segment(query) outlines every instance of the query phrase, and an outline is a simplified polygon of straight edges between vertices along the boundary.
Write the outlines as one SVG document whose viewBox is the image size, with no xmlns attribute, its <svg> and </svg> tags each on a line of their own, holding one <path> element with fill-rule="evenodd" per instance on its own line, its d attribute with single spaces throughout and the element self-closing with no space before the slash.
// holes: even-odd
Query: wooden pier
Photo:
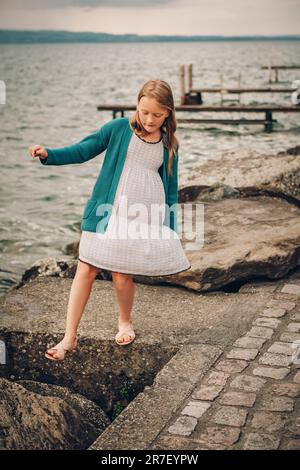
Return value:
<svg viewBox="0 0 300 470">
<path fill-rule="evenodd" d="M 225 113 L 229 112 L 250 113 L 262 113 L 265 115 L 263 119 L 244 119 L 246 118 L 230 119 L 226 118 L 220 119 L 212 119 L 202 118 L 204 119 L 177 118 L 178 123 L 209 123 L 232 124 L 259 124 L 264 125 L 265 132 L 271 132 L 273 129 L 273 123 L 278 121 L 273 119 L 273 113 L 300 113 L 300 106 L 271 106 L 273 105 L 261 106 L 234 105 L 228 106 L 208 106 L 195 104 L 193 105 L 180 105 L 175 107 L 176 112 L 187 112 L 191 113 L 195 112 L 199 113 L 202 112 Z M 123 118 L 126 111 L 136 111 L 136 105 L 105 104 L 97 106 L 97 111 L 112 111 L 113 118 L 116 118 L 119 112 Z"/>
<path fill-rule="evenodd" d="M 242 88 L 240 84 L 241 82 L 241 73 L 238 77 L 238 82 L 236 87 L 225 87 L 223 84 L 223 74 L 220 74 L 220 80 L 221 84 L 219 87 L 209 88 L 211 87 L 195 88 L 193 86 L 193 65 L 189 63 L 187 76 L 188 82 L 188 91 L 186 91 L 185 76 L 185 65 L 180 65 L 180 104 L 203 104 L 203 93 L 214 93 L 220 95 L 220 103 L 222 104 L 226 101 L 232 101 L 240 103 L 240 98 L 242 94 L 247 93 L 285 93 L 283 94 L 292 93 L 298 88 L 290 88 L 254 87 L 246 87 Z M 237 95 L 237 99 L 226 98 L 226 95 Z"/>
<path fill-rule="evenodd" d="M 296 69 L 300 69 L 300 65 L 270 65 L 266 66 L 262 66 L 261 69 L 268 69 L 269 71 L 269 83 L 278 83 L 279 81 L 278 74 L 279 70 L 285 70 Z M 273 82 L 272 77 L 272 72 L 276 73 L 275 74 L 275 79 Z"/>
</svg>

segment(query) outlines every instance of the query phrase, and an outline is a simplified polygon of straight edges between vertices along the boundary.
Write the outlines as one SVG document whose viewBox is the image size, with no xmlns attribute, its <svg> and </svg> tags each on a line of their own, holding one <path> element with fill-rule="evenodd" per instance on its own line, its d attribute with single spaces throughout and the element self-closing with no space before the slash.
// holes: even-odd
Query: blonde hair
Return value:
<svg viewBox="0 0 300 470">
<path fill-rule="evenodd" d="M 139 91 L 137 99 L 137 106 L 140 100 L 143 96 L 156 99 L 160 106 L 170 111 L 162 126 L 163 138 L 164 145 L 168 148 L 168 174 L 171 174 L 174 155 L 177 159 L 177 153 L 179 146 L 179 142 L 175 135 L 177 127 L 173 94 L 170 85 L 165 81 L 158 79 L 154 79 L 146 82 Z M 140 121 L 137 108 L 135 114 L 130 120 L 131 129 L 134 130 L 137 135 L 142 136 L 146 136 L 150 133 L 144 129 Z"/>
</svg>

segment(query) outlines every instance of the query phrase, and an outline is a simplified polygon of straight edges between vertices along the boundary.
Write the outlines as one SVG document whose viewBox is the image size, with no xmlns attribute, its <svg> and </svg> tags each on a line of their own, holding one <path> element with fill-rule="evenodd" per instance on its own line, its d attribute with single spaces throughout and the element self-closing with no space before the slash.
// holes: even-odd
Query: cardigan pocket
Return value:
<svg viewBox="0 0 300 470">
<path fill-rule="evenodd" d="M 84 219 L 88 218 L 95 206 L 97 202 L 97 199 L 91 198 L 87 201 L 82 217 Z"/>
</svg>

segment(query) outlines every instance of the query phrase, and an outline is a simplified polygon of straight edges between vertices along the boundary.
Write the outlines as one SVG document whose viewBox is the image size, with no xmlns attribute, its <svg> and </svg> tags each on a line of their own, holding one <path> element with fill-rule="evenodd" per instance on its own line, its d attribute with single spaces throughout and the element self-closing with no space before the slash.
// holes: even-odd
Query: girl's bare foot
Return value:
<svg viewBox="0 0 300 470">
<path fill-rule="evenodd" d="M 56 345 L 48 349 L 45 353 L 45 357 L 46 357 L 51 360 L 58 360 L 56 361 L 64 360 L 67 354 L 75 352 L 77 345 L 77 337 L 73 340 L 68 340 L 64 337 L 62 341 L 61 341 Z"/>
</svg>

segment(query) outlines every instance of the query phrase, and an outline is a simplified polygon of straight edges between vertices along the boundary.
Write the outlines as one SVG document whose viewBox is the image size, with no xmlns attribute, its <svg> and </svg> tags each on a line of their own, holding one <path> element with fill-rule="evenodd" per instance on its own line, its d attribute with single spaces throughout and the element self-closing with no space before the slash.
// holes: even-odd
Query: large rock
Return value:
<svg viewBox="0 0 300 470">
<path fill-rule="evenodd" d="M 30 391 L 38 394 L 44 396 L 57 397 L 62 399 L 93 425 L 99 435 L 110 424 L 110 420 L 101 408 L 92 401 L 80 394 L 71 392 L 67 387 L 30 380 L 19 380 L 16 382 Z"/>
<path fill-rule="evenodd" d="M 50 257 L 37 260 L 32 266 L 25 270 L 18 285 L 12 288 L 20 288 L 26 283 L 33 280 L 38 277 L 53 277 L 74 278 L 76 272 L 77 262 L 78 262 L 77 257 L 67 256 L 58 259 Z M 98 273 L 97 278 L 100 279 L 110 279 L 111 275 L 109 271 L 103 270 Z"/>
<path fill-rule="evenodd" d="M 189 200 L 194 200 L 200 193 L 204 189 L 217 183 L 221 183 L 232 187 L 241 190 L 248 188 L 269 190 L 275 196 L 277 191 L 279 196 L 285 195 L 300 200 L 300 146 L 275 154 L 262 154 L 250 148 L 244 148 L 236 150 L 224 152 L 220 158 L 211 160 L 194 168 L 192 174 L 187 178 L 186 183 L 179 191 L 179 197 L 182 202 Z"/>
<path fill-rule="evenodd" d="M 55 396 L 51 396 L 51 386 L 34 385 L 28 382 L 26 388 L 19 384 L 0 378 L 0 394 L 1 402 L 0 423 L 2 442 L 2 447 L 6 449 L 30 450 L 45 449 L 86 449 L 104 429 L 104 422 L 107 426 L 110 421 L 95 411 L 95 407 L 82 397 L 81 400 L 77 395 L 71 400 L 71 394 L 64 391 L 62 387 L 57 387 L 52 391 Z M 84 413 L 84 401 L 89 411 L 93 410 L 92 419 Z M 30 392 L 30 387 L 37 390 Z"/>
</svg>

